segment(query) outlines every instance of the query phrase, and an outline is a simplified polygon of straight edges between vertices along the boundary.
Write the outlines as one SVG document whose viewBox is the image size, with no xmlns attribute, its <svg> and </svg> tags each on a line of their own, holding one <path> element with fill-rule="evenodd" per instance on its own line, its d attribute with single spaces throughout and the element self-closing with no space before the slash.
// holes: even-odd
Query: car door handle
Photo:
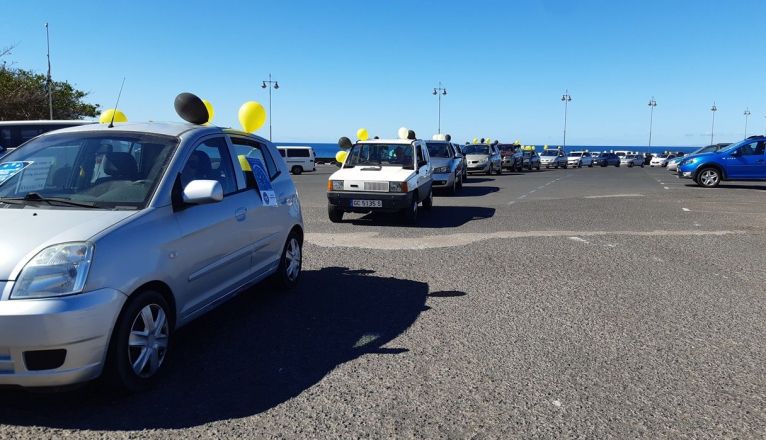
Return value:
<svg viewBox="0 0 766 440">
<path fill-rule="evenodd" d="M 241 207 L 235 210 L 235 219 L 240 222 L 246 220 L 247 208 Z"/>
</svg>

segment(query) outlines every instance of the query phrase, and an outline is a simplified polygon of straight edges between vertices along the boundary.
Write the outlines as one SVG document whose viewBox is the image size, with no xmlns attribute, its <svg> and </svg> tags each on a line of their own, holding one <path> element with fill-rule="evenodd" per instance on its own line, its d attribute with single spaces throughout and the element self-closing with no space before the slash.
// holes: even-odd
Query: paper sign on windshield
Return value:
<svg viewBox="0 0 766 440">
<path fill-rule="evenodd" d="M 44 189 L 48 180 L 51 169 L 55 162 L 55 157 L 41 157 L 34 161 L 34 163 L 24 169 L 21 178 L 17 192 L 21 194 L 25 194 L 29 192 L 39 191 Z"/>
<path fill-rule="evenodd" d="M 33 163 L 32 161 L 17 161 L 13 162 L 7 162 L 0 164 L 0 184 L 11 178 L 27 167 Z"/>
<path fill-rule="evenodd" d="M 247 159 L 250 165 L 260 192 L 263 203 L 266 206 L 277 206 L 277 199 L 274 191 L 272 187 L 270 179 L 263 163 L 259 158 L 249 157 Z"/>
</svg>

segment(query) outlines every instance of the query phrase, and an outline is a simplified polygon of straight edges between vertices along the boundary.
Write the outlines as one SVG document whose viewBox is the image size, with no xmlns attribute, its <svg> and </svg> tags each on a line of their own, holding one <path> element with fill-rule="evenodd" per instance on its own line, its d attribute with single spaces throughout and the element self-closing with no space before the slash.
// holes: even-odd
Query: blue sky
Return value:
<svg viewBox="0 0 766 440">
<path fill-rule="evenodd" d="M 733 141 L 744 137 L 744 108 L 752 112 L 747 133 L 764 132 L 766 121 L 766 58 L 763 54 L 766 1 L 516 1 L 266 1 L 138 1 L 111 3 L 40 1 L 6 2 L 0 20 L 0 47 L 17 45 L 7 60 L 19 67 L 45 72 L 45 21 L 50 23 L 53 76 L 91 92 L 88 100 L 112 108 L 123 75 L 127 78 L 120 106 L 130 120 L 178 120 L 173 109 L 174 95 L 187 90 L 213 102 L 217 125 L 238 127 L 237 111 L 242 102 L 253 99 L 267 105 L 268 95 L 259 85 L 271 72 L 282 87 L 273 94 L 274 141 L 331 142 L 364 126 L 374 135 L 393 137 L 401 125 L 415 129 L 421 137 L 430 137 L 437 129 L 437 98 L 430 93 L 441 79 L 448 91 L 442 102 L 442 129 L 460 141 L 481 137 L 535 144 L 561 145 L 563 125 L 562 93 L 568 88 L 573 100 L 569 106 L 567 140 L 568 145 L 647 145 L 649 120 L 648 99 L 655 97 L 653 145 L 704 145 L 710 139 L 712 101 L 717 101 L 715 141 Z M 268 137 L 267 126 L 257 133 Z"/>
</svg>

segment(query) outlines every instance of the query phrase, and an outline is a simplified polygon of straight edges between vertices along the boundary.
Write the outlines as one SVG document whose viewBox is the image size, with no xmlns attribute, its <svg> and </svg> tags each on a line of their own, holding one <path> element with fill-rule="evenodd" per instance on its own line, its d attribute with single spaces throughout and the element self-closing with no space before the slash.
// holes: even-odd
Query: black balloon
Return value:
<svg viewBox="0 0 766 440">
<path fill-rule="evenodd" d="M 482 145 L 485 141 L 485 139 L 483 138 L 482 139 L 481 137 L 480 142 Z"/>
<path fill-rule="evenodd" d="M 416 135 L 414 131 L 415 130 L 408 130 L 408 134 L 407 139 L 414 140 L 416 139 Z"/>
<path fill-rule="evenodd" d="M 449 142 L 450 140 L 451 142 L 451 135 L 447 134 L 445 137 L 445 140 Z"/>
<path fill-rule="evenodd" d="M 185 92 L 178 95 L 175 99 L 174 105 L 177 113 L 184 120 L 193 124 L 204 124 L 208 122 L 209 116 L 207 109 L 201 99 L 192 93 Z"/>
<path fill-rule="evenodd" d="M 342 149 L 348 149 L 352 147 L 352 143 L 350 139 L 347 137 L 341 137 L 338 142 L 339 147 Z"/>
<path fill-rule="evenodd" d="M 373 140 L 374 139 L 380 139 L 380 137 L 378 136 L 374 136 Z"/>
</svg>

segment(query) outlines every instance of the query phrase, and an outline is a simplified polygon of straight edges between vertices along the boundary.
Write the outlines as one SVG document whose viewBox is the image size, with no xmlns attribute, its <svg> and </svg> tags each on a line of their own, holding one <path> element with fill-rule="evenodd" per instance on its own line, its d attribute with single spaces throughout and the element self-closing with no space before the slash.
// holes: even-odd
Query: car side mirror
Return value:
<svg viewBox="0 0 766 440">
<path fill-rule="evenodd" d="M 737 157 L 741 155 L 741 151 L 739 150 L 734 150 L 733 152 L 732 150 L 731 156 L 736 157 Z"/>
<path fill-rule="evenodd" d="M 184 189 L 182 194 L 184 203 L 189 204 L 204 204 L 220 202 L 223 198 L 223 191 L 220 182 L 216 180 L 195 180 L 188 183 Z"/>
<path fill-rule="evenodd" d="M 427 162 L 425 161 L 419 161 L 418 164 L 418 168 L 422 167 L 427 165 Z"/>
</svg>

